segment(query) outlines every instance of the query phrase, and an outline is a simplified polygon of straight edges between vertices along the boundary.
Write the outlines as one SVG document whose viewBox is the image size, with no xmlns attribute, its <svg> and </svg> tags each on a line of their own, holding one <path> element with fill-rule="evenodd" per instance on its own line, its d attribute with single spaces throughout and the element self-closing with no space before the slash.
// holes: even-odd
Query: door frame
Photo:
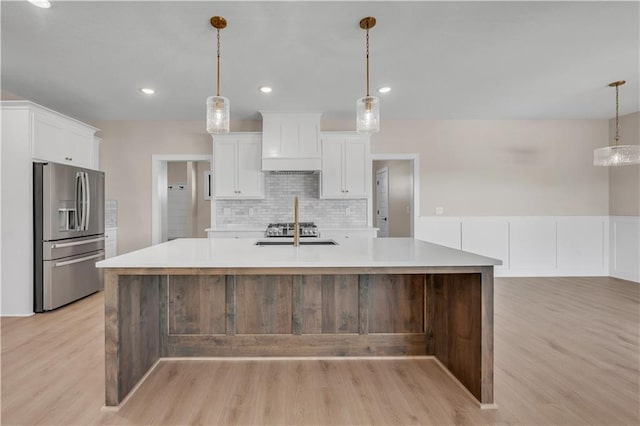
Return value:
<svg viewBox="0 0 640 426">
<path fill-rule="evenodd" d="M 419 184 L 420 180 L 419 165 L 419 154 L 415 153 L 381 153 L 370 155 L 371 162 L 369 167 L 373 175 L 375 175 L 373 168 L 373 161 L 396 160 L 407 160 L 411 161 L 411 166 L 413 177 L 413 196 L 411 200 L 410 208 L 411 212 L 410 217 L 411 221 L 410 226 L 410 231 L 412 238 L 415 238 L 415 225 L 418 221 L 420 201 L 420 188 Z M 373 201 L 373 195 L 370 196 L 368 201 L 369 219 L 369 223 L 374 224 L 372 199 Z"/>
<path fill-rule="evenodd" d="M 386 204 L 387 218 L 386 222 L 387 230 L 385 237 L 389 237 L 389 177 L 389 168 L 385 166 L 381 168 L 376 170 L 372 170 L 372 173 L 375 173 L 375 195 L 376 205 L 373 206 L 374 215 L 374 227 L 378 227 L 378 235 L 380 238 L 380 222 L 378 221 L 379 211 L 379 199 L 380 201 L 378 190 L 379 183 L 378 174 L 382 172 L 386 172 Z"/>
<path fill-rule="evenodd" d="M 204 161 L 212 162 L 214 156 L 207 154 L 190 154 L 168 155 L 154 155 L 152 157 L 152 189 L 151 193 L 152 197 L 151 208 L 152 212 L 151 216 L 152 220 L 152 245 L 156 245 L 167 239 L 167 212 L 163 207 L 167 202 L 167 163 L 175 161 L 193 162 Z"/>
</svg>

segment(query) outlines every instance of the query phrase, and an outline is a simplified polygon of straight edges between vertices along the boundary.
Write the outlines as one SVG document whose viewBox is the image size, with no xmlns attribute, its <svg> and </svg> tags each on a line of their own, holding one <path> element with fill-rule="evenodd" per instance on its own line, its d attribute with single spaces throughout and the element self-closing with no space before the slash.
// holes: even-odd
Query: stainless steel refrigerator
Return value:
<svg viewBox="0 0 640 426">
<path fill-rule="evenodd" d="M 33 163 L 34 213 L 34 312 L 48 311 L 67 304 L 102 289 L 103 285 L 102 271 L 95 267 L 95 263 L 104 258 L 104 172 L 49 162 L 50 163 Z"/>
</svg>

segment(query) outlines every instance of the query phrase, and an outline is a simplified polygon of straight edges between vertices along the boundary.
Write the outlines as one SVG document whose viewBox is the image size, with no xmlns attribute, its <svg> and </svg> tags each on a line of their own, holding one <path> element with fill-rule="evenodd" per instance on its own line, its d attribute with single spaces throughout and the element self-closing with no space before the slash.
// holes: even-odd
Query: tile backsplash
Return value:
<svg viewBox="0 0 640 426">
<path fill-rule="evenodd" d="M 265 178 L 265 199 L 257 200 L 216 200 L 216 226 L 221 226 L 233 224 L 264 227 L 269 223 L 278 222 L 293 222 L 293 200 L 295 196 L 299 196 L 299 218 L 300 222 L 313 221 L 320 227 L 352 227 L 367 226 L 367 199 L 344 200 L 336 199 L 319 199 L 319 174 L 301 175 L 283 175 L 266 173 Z"/>
<path fill-rule="evenodd" d="M 105 228 L 114 228 L 118 226 L 118 211 L 117 200 L 105 200 Z"/>
</svg>

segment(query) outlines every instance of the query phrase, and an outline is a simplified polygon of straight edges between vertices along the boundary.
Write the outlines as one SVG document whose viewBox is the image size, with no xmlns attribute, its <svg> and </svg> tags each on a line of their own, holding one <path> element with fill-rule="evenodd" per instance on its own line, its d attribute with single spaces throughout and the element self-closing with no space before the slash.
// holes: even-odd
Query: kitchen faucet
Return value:
<svg viewBox="0 0 640 426">
<path fill-rule="evenodd" d="M 294 237 L 293 243 L 294 247 L 298 247 L 299 245 L 299 212 L 299 207 L 298 198 L 296 195 L 294 198 L 294 233 L 293 237 Z"/>
</svg>

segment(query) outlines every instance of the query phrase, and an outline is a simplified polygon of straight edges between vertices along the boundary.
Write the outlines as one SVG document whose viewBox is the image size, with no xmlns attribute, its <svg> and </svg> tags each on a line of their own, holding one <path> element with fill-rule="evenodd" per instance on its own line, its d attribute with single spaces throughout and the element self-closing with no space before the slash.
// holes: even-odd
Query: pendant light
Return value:
<svg viewBox="0 0 640 426">
<path fill-rule="evenodd" d="M 360 27 L 366 31 L 366 96 L 357 100 L 357 108 L 356 127 L 358 133 L 372 134 L 379 131 L 380 125 L 379 102 L 379 98 L 370 95 L 369 90 L 369 30 L 375 26 L 377 20 L 373 17 L 366 17 L 360 20 Z"/>
<path fill-rule="evenodd" d="M 640 164 L 640 145 L 619 145 L 618 143 L 620 138 L 619 129 L 619 86 L 624 85 L 625 80 L 609 83 L 609 87 L 615 87 L 616 91 L 616 119 L 615 124 L 616 128 L 615 139 L 615 145 L 596 149 L 594 151 L 594 159 L 593 164 L 597 166 L 615 166 L 636 164 Z"/>
<path fill-rule="evenodd" d="M 224 17 L 215 16 L 210 19 L 210 23 L 212 27 L 216 28 L 217 32 L 217 89 L 216 96 L 212 96 L 208 97 L 206 102 L 207 108 L 207 132 L 213 134 L 228 133 L 230 124 L 230 100 L 220 95 L 220 30 L 226 28 L 227 23 Z"/>
</svg>

